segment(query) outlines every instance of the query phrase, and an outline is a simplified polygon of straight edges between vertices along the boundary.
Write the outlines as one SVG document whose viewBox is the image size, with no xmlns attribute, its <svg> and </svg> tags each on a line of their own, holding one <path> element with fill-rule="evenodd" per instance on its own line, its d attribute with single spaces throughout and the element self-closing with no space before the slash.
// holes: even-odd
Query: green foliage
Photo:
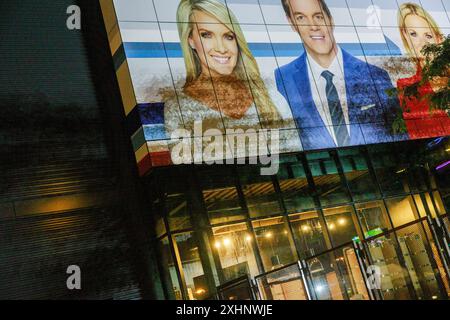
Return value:
<svg viewBox="0 0 450 320">
<path fill-rule="evenodd" d="M 425 63 L 422 69 L 422 80 L 409 86 L 405 87 L 402 93 L 406 99 L 416 98 L 417 100 L 426 99 L 429 101 L 429 106 L 430 110 L 443 110 L 449 113 L 450 103 L 450 35 L 447 35 L 441 44 L 430 44 L 424 47 L 422 52 L 425 57 Z M 407 131 L 405 123 L 401 112 L 399 112 L 394 120 L 392 128 L 395 133 L 404 133 Z M 441 84 L 438 90 L 434 89 L 434 93 L 426 96 L 420 96 L 419 87 L 424 85 L 427 83 L 437 83 Z M 387 90 L 388 96 L 392 97 L 400 95 L 398 89 Z M 407 112 L 408 111 L 405 105 L 402 105 L 402 109 Z"/>
<path fill-rule="evenodd" d="M 406 133 L 407 131 L 406 124 L 404 120 L 402 115 L 402 111 L 399 111 L 394 120 L 392 124 L 392 130 L 394 134 L 399 134 Z"/>
<path fill-rule="evenodd" d="M 425 57 L 425 64 L 423 68 L 423 79 L 422 77 L 421 85 L 439 78 L 442 83 L 442 88 L 441 88 L 429 97 L 431 109 L 447 110 L 450 106 L 450 35 L 448 35 L 442 43 L 438 45 L 431 44 L 426 46 L 422 51 Z M 417 96 L 417 93 L 405 93 L 407 95 L 413 95 Z"/>
</svg>

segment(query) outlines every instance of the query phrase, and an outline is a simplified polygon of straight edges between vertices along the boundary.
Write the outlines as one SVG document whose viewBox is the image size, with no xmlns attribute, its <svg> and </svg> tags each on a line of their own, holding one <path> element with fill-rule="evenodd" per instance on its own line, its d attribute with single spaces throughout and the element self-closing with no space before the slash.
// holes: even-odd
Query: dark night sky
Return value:
<svg viewBox="0 0 450 320">
<path fill-rule="evenodd" d="M 2 65 L 0 75 L 0 99 L 7 99 L 17 95 L 32 95 L 36 93 L 45 93 L 52 104 L 75 103 L 83 107 L 91 108 L 96 106 L 93 86 L 90 79 L 82 41 L 81 31 L 69 31 L 66 27 L 66 8 L 75 1 L 65 0 L 0 0 L 0 53 Z"/>
</svg>

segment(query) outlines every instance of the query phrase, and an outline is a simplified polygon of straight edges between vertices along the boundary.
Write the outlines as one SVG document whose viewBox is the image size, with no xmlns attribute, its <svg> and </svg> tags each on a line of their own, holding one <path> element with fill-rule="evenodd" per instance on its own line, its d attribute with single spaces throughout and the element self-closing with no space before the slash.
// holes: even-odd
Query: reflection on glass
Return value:
<svg viewBox="0 0 450 320">
<path fill-rule="evenodd" d="M 179 168 L 172 170 L 162 170 L 155 175 L 155 180 L 158 184 L 158 189 L 162 190 L 164 202 L 164 207 L 167 217 L 169 227 L 171 231 L 186 229 L 192 227 L 188 202 L 189 200 L 186 193 L 187 185 L 186 172 L 184 172 Z"/>
<path fill-rule="evenodd" d="M 303 281 L 301 272 L 298 264 L 294 264 L 285 268 L 272 272 L 261 277 L 257 278 L 257 283 L 262 300 L 308 300 L 307 290 Z"/>
<path fill-rule="evenodd" d="M 422 195 L 424 195 L 426 202 L 430 211 L 432 217 L 435 218 L 437 215 L 436 211 L 436 207 L 434 203 L 433 202 L 432 198 L 431 198 L 429 193 L 425 193 Z"/>
<path fill-rule="evenodd" d="M 366 287 L 365 281 L 357 259 L 356 253 L 353 247 L 346 247 L 336 251 L 336 262 L 340 268 L 341 274 L 344 278 L 344 285 L 346 286 L 348 295 L 350 300 L 369 300 L 369 296 Z M 345 264 L 340 262 L 344 261 Z M 343 254 L 339 254 L 340 251 Z"/>
<path fill-rule="evenodd" d="M 248 231 L 245 223 L 230 225 L 213 228 L 213 233 L 214 237 L 213 242 L 213 248 L 217 251 L 220 261 L 225 282 L 235 279 L 241 276 L 248 275 L 254 277 L 259 274 L 259 272 L 253 250 L 252 242 L 254 239 L 250 232 Z"/>
<path fill-rule="evenodd" d="M 270 176 L 260 175 L 260 166 L 246 166 L 244 167 L 239 167 L 238 171 L 242 187 L 249 213 L 251 217 L 257 217 L 276 214 L 282 212 L 277 194 L 276 194 L 272 180 Z"/>
<path fill-rule="evenodd" d="M 364 237 L 369 238 L 388 230 L 392 228 L 391 224 L 388 217 L 385 207 L 382 201 L 368 202 L 370 203 L 357 204 L 355 205 L 359 221 L 364 233 Z"/>
<path fill-rule="evenodd" d="M 408 227 L 400 229 L 397 233 L 400 248 L 404 258 L 406 267 L 416 294 L 418 299 L 424 299 L 429 300 L 441 298 L 440 287 L 440 274 L 438 269 L 430 258 L 433 256 L 426 236 L 421 224 L 419 223 Z"/>
<path fill-rule="evenodd" d="M 381 146 L 372 146 L 368 147 L 371 159 L 378 181 L 383 192 L 386 196 L 408 193 L 410 190 L 407 181 L 407 170 L 400 160 L 395 156 L 400 152 L 384 145 Z"/>
<path fill-rule="evenodd" d="M 409 195 L 405 197 L 400 197 L 386 200 L 386 204 L 394 227 L 397 227 L 406 224 L 415 220 L 419 218 L 416 208 L 412 199 Z"/>
<path fill-rule="evenodd" d="M 215 167 L 207 167 L 198 169 L 198 176 L 203 192 L 203 196 L 204 200 L 211 224 L 215 224 L 241 220 L 245 218 L 239 199 L 237 190 L 235 184 L 234 171 L 227 167 L 221 166 L 220 171 Z"/>
<path fill-rule="evenodd" d="M 405 300 L 414 299 L 414 293 L 410 291 L 409 285 L 410 281 L 408 273 L 403 267 L 399 259 L 398 254 L 400 251 L 394 236 L 392 233 L 372 240 L 367 243 L 368 253 L 374 266 L 376 266 L 381 274 L 380 283 L 381 290 L 380 291 L 384 300 Z"/>
<path fill-rule="evenodd" d="M 409 183 L 411 187 L 412 192 L 415 192 L 424 191 L 428 189 L 428 185 L 431 183 L 428 172 L 424 166 L 419 164 L 418 164 L 408 168 L 408 171 Z"/>
<path fill-rule="evenodd" d="M 314 202 L 312 196 L 312 191 L 310 190 L 303 165 L 293 156 L 291 157 L 285 157 L 279 169 L 278 176 L 281 191 L 286 209 L 289 212 L 298 212 L 307 209 L 314 208 Z"/>
<path fill-rule="evenodd" d="M 368 300 L 369 298 L 365 285 L 363 276 L 358 264 L 355 252 L 353 248 L 349 246 L 311 258 L 306 261 L 308 268 L 312 278 L 313 286 L 313 294 L 320 300 Z"/>
<path fill-rule="evenodd" d="M 323 210 L 328 229 L 333 246 L 338 246 L 347 242 L 351 242 L 353 238 L 359 235 L 355 226 L 358 224 L 355 217 L 353 213 L 353 209 L 349 206 L 344 206 L 340 207 Z"/>
<path fill-rule="evenodd" d="M 187 289 L 188 299 L 191 300 L 200 300 L 209 296 L 209 291 L 200 258 L 197 244 L 192 232 L 188 233 L 178 234 L 174 236 L 174 238 L 177 244 L 182 266 Z"/>
<path fill-rule="evenodd" d="M 190 214 L 188 208 L 186 195 L 183 192 L 178 194 L 168 194 L 166 197 L 166 206 L 169 226 L 171 230 L 180 230 L 190 228 L 191 226 Z"/>
<path fill-rule="evenodd" d="M 450 280 L 449 275 L 445 267 L 438 248 L 434 239 L 428 223 L 424 221 L 423 225 L 424 231 L 426 235 L 429 245 L 429 250 L 431 250 L 431 254 L 430 257 L 434 258 L 434 261 L 439 274 L 436 274 L 442 281 L 443 290 L 446 294 L 449 299 L 450 297 Z M 430 262 L 433 263 L 433 261 Z M 445 221 L 444 224 L 445 226 Z"/>
<path fill-rule="evenodd" d="M 312 278 L 314 292 L 318 300 L 344 300 L 336 271 L 333 265 L 333 260 L 330 255 L 325 254 L 321 256 L 313 258 L 307 262 L 308 264 L 309 272 Z"/>
<path fill-rule="evenodd" d="M 441 197 L 439 192 L 438 191 L 434 191 L 433 194 L 434 201 L 437 207 L 440 216 L 446 214 L 446 211 Z"/>
<path fill-rule="evenodd" d="M 328 152 L 315 153 L 307 154 L 308 164 L 312 173 L 314 181 L 322 206 L 324 206 L 342 203 L 349 202 L 350 198 L 346 187 L 340 176 L 339 176 L 336 164 Z"/>
<path fill-rule="evenodd" d="M 440 216 L 441 212 L 441 208 L 439 206 L 438 201 L 435 200 L 435 197 L 432 198 L 429 193 L 422 193 L 424 194 L 417 195 L 413 195 L 415 203 L 417 207 L 420 217 L 424 217 L 427 215 L 432 215 L 430 216 L 434 218 L 439 214 Z"/>
<path fill-rule="evenodd" d="M 311 211 L 292 215 L 289 217 L 295 241 L 299 250 L 302 259 L 311 256 L 321 253 L 327 249 L 325 239 L 323 233 L 323 227 L 320 222 L 316 211 Z"/>
<path fill-rule="evenodd" d="M 166 233 L 166 229 L 164 220 L 163 216 L 165 211 L 161 203 L 160 199 L 156 199 L 152 204 L 152 215 L 154 223 L 154 228 L 156 236 L 159 237 L 165 234 Z"/>
<path fill-rule="evenodd" d="M 167 289 L 167 292 L 169 296 L 168 298 L 172 300 L 181 300 L 183 299 L 181 291 L 180 283 L 179 283 L 175 266 L 172 256 L 169 244 L 168 238 L 166 237 L 158 241 L 158 249 L 160 254 L 161 262 L 161 271 L 163 274 L 164 283 Z"/>
<path fill-rule="evenodd" d="M 420 217 L 425 217 L 427 214 L 427 212 L 425 208 L 424 204 L 420 195 L 413 195 L 414 200 L 418 210 Z"/>
<path fill-rule="evenodd" d="M 344 150 L 338 150 L 338 154 L 340 159 L 347 182 L 349 188 L 355 201 L 371 200 L 381 197 L 375 182 L 370 175 L 368 169 L 368 165 L 362 154 L 360 153 L 359 149 L 346 149 Z"/>
<path fill-rule="evenodd" d="M 257 243 L 264 267 L 265 271 L 269 271 L 281 267 L 295 261 L 294 253 L 295 249 L 294 244 L 290 241 L 288 228 L 282 217 L 254 221 L 252 223 L 255 232 Z"/>
<path fill-rule="evenodd" d="M 444 224 L 448 233 L 450 234 L 450 218 L 448 215 L 443 218 Z"/>
</svg>

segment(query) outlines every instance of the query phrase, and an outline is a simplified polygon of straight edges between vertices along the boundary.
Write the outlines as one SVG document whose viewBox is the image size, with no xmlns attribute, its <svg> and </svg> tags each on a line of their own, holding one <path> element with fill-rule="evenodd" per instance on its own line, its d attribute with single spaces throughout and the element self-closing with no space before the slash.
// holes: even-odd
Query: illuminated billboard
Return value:
<svg viewBox="0 0 450 320">
<path fill-rule="evenodd" d="M 149 167 L 185 163 L 205 162 L 205 151 L 213 159 L 233 159 L 271 153 L 281 153 L 391 142 L 450 135 L 450 119 L 446 110 L 431 110 L 426 96 L 439 88 L 437 83 L 426 83 L 418 86 L 425 98 L 420 100 L 404 97 L 402 91 L 407 85 L 420 82 L 423 59 L 421 49 L 428 43 L 440 43 L 450 32 L 450 2 L 445 0 L 171 0 L 101 0 L 101 4 L 131 137 L 142 175 Z"/>
</svg>

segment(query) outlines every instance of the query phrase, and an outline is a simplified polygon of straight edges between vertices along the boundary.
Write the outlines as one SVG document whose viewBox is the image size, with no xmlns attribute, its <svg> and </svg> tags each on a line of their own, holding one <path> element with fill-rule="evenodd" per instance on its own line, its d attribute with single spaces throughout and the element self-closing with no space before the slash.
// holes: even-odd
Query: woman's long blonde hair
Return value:
<svg viewBox="0 0 450 320">
<path fill-rule="evenodd" d="M 434 35 L 438 40 L 442 40 L 442 33 L 438 25 L 432 16 L 425 10 L 419 5 L 414 3 L 403 3 L 400 7 L 397 16 L 400 33 L 403 44 L 407 52 L 411 57 L 415 57 L 416 55 L 413 48 L 411 48 L 407 39 L 406 32 L 406 26 L 405 19 L 410 15 L 415 15 L 425 20 L 429 25 Z"/>
<path fill-rule="evenodd" d="M 194 25 L 193 19 L 193 14 L 195 10 L 204 12 L 214 17 L 235 34 L 238 47 L 241 54 L 233 73 L 240 79 L 247 82 L 253 95 L 254 102 L 259 114 L 265 123 L 271 123 L 282 120 L 275 106 L 261 77 L 257 63 L 250 50 L 237 19 L 231 11 L 223 4 L 217 0 L 181 0 L 177 12 L 177 22 L 180 41 L 185 63 L 186 71 L 186 80 L 185 87 L 197 79 L 202 72 L 201 63 L 197 53 L 193 50 L 189 44 L 189 38 L 192 33 Z"/>
</svg>

